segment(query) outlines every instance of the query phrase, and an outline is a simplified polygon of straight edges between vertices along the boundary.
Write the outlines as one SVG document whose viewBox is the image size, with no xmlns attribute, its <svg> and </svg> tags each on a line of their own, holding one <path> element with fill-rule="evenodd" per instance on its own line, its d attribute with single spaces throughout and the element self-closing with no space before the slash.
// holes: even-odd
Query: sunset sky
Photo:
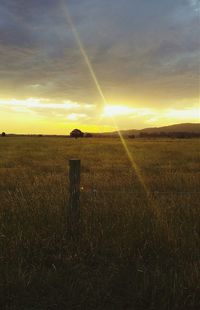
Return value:
<svg viewBox="0 0 200 310">
<path fill-rule="evenodd" d="M 199 58 L 200 54 L 199 19 L 199 0 L 11 0 L 0 0 L 0 131 L 12 133 L 33 133 L 66 134 L 76 127 L 84 131 L 93 132 L 114 130 L 114 122 L 121 129 L 139 128 L 150 127 L 189 122 L 200 122 L 199 81 Z"/>
</svg>

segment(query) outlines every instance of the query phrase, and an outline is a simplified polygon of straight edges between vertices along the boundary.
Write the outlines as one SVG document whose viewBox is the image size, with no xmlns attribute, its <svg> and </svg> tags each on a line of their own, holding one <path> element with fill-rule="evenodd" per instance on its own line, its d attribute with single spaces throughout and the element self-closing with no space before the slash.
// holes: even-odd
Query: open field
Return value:
<svg viewBox="0 0 200 310">
<path fill-rule="evenodd" d="M 200 302 L 200 140 L 127 140 L 128 147 L 138 168 L 137 173 L 133 168 L 119 139 L 94 139 L 36 138 L 0 138 L 0 309 L 16 310 L 72 309 L 101 310 L 164 309 L 196 310 Z M 66 212 L 68 197 L 68 159 L 76 157 L 82 159 L 81 187 L 81 212 L 82 224 L 79 238 L 72 240 L 67 233 Z"/>
</svg>

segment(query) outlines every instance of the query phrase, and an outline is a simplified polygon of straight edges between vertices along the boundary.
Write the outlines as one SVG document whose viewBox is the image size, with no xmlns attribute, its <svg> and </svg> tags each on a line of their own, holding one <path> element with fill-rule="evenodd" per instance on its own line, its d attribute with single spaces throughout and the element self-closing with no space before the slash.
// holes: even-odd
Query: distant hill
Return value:
<svg viewBox="0 0 200 310">
<path fill-rule="evenodd" d="M 156 132 L 191 132 L 200 133 L 200 123 L 184 123 L 182 124 L 175 124 L 173 125 L 160 127 L 146 128 L 140 131 L 145 132 L 153 133 Z"/>
<path fill-rule="evenodd" d="M 200 123 L 184 123 L 182 124 L 176 124 L 167 126 L 159 127 L 155 127 L 145 128 L 140 130 L 134 129 L 126 130 L 122 130 L 120 131 L 123 136 L 128 136 L 133 135 L 138 136 L 141 132 L 146 133 L 150 133 L 148 134 L 155 133 L 166 133 L 179 132 L 196 133 L 200 134 Z M 93 136 L 100 136 L 98 135 L 105 136 L 117 136 L 118 134 L 116 131 L 114 132 L 109 132 L 97 134 L 93 134 Z"/>
</svg>

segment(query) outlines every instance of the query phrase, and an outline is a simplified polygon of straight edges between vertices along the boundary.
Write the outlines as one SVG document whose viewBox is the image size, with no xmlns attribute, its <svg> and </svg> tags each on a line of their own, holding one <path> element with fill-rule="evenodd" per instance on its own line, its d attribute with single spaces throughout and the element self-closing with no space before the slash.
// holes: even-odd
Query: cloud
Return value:
<svg viewBox="0 0 200 310">
<path fill-rule="evenodd" d="M 144 0 L 110 0 L 79 0 L 61 1 L 46 0 L 42 1 L 36 0 L 24 1 L 2 0 L 0 6 L 0 81 L 2 98 L 13 98 L 24 99 L 32 97 L 50 99 L 58 103 L 66 100 L 76 102 L 82 105 L 86 102 L 97 105 L 101 103 L 101 99 L 78 47 L 63 9 L 63 5 L 67 6 L 103 91 L 109 102 L 126 103 L 130 105 L 144 104 L 150 107 L 167 107 L 171 103 L 176 104 L 183 99 L 193 100 L 198 98 L 199 94 L 198 81 L 198 62 L 199 52 L 198 15 L 196 10 L 199 3 L 195 0 L 180 0 L 174 1 L 154 0 L 150 1 Z"/>
<path fill-rule="evenodd" d="M 74 122 L 80 120 L 84 121 L 86 120 L 88 121 L 92 119 L 93 121 L 99 117 L 98 109 L 93 105 L 85 103 L 86 104 L 80 104 L 76 102 L 68 101 L 62 103 L 48 100 L 43 98 L 27 98 L 29 99 L 21 100 L 16 99 L 8 100 L 0 100 L 0 109 L 1 113 L 6 111 L 8 112 L 26 116 L 26 115 L 30 115 L 34 116 L 39 119 L 44 119 L 42 120 L 48 119 L 52 121 L 53 119 L 57 122 L 66 122 L 66 120 Z"/>
<path fill-rule="evenodd" d="M 67 117 L 67 120 L 74 121 L 78 121 L 82 119 L 88 118 L 89 117 L 85 114 L 81 113 L 71 113 L 73 114 L 69 114 Z"/>
<path fill-rule="evenodd" d="M 199 106 L 188 107 L 184 108 L 180 107 L 174 108 L 169 108 L 163 107 L 162 109 L 154 107 L 155 108 L 144 107 L 136 108 L 124 105 L 108 105 L 101 109 L 97 106 L 86 104 L 81 104 L 69 101 L 60 103 L 42 98 L 29 98 L 25 100 L 12 99 L 14 100 L 0 100 L 0 116 L 1 124 L 5 129 L 3 130 L 17 132 L 17 128 L 23 128 L 23 132 L 27 134 L 27 129 L 32 124 L 33 132 L 53 133 L 53 130 L 59 130 L 60 133 L 65 133 L 68 128 L 69 131 L 76 127 L 81 128 L 85 131 L 110 131 L 117 130 L 113 122 L 113 118 L 120 129 L 137 128 L 142 128 L 150 126 L 159 126 L 181 122 L 199 122 L 200 118 L 200 111 Z M 14 120 L 11 122 L 5 121 L 5 117 Z M 44 124 L 46 124 L 46 129 L 44 129 Z M 183 105 L 187 106 L 186 101 Z M 23 126 L 19 125 L 23 122 Z"/>
</svg>

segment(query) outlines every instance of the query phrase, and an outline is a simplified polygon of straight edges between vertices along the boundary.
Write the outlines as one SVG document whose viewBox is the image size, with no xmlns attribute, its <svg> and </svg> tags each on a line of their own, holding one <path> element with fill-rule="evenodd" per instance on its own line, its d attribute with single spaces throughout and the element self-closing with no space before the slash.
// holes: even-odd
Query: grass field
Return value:
<svg viewBox="0 0 200 310">
<path fill-rule="evenodd" d="M 198 309 L 200 301 L 200 140 L 127 140 L 128 147 L 138 168 L 134 170 L 119 139 L 82 139 L 48 138 L 8 137 L 0 139 L 0 309 L 24 310 L 69 309 L 99 310 L 178 309 L 183 310 Z M 68 160 L 75 157 L 81 158 L 82 163 L 81 182 L 81 225 L 79 237 L 72 239 L 67 232 L 66 214 L 68 198 Z"/>
</svg>

